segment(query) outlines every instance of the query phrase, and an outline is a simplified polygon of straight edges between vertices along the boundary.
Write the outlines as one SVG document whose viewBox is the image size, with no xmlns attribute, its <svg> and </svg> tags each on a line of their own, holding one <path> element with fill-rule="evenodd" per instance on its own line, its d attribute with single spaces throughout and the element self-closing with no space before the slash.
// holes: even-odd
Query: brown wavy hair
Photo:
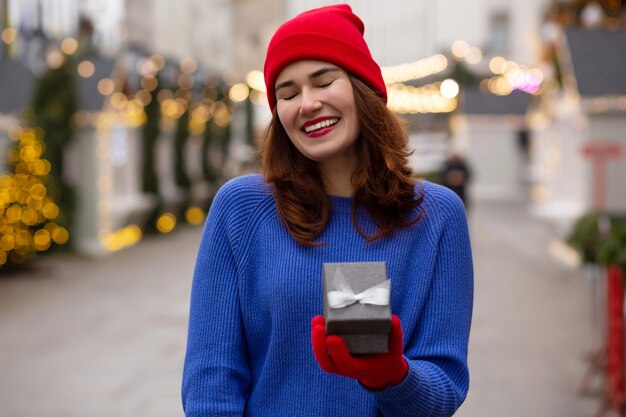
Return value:
<svg viewBox="0 0 626 417">
<path fill-rule="evenodd" d="M 420 193 L 416 198 L 414 192 L 415 180 L 407 162 L 411 153 L 407 145 L 408 141 L 406 131 L 398 118 L 388 110 L 385 104 L 376 93 L 359 79 L 350 74 L 360 126 L 360 136 L 357 140 L 357 166 L 352 176 L 352 182 L 355 190 L 352 207 L 352 221 L 356 231 L 370 242 L 391 234 L 394 230 L 415 224 L 421 218 L 413 211 L 421 204 L 423 197 Z M 267 182 L 273 185 L 278 216 L 294 239 L 301 244 L 309 246 L 319 246 L 323 244 L 314 242 L 328 222 L 331 212 L 331 205 L 323 185 L 322 175 L 316 163 L 302 155 L 291 142 L 274 109 L 272 119 L 262 138 L 260 150 L 263 174 Z M 366 209 L 377 228 L 373 234 L 366 234 L 358 221 L 357 209 L 360 205 Z"/>
</svg>

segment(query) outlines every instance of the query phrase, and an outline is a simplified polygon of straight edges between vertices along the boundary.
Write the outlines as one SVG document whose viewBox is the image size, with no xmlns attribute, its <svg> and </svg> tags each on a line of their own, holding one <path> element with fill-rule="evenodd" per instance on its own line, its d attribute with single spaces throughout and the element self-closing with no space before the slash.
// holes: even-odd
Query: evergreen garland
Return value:
<svg viewBox="0 0 626 417">
<path fill-rule="evenodd" d="M 185 156 L 185 149 L 190 134 L 189 125 L 190 117 L 189 106 L 188 104 L 185 111 L 177 121 L 177 126 L 174 139 L 174 164 L 175 182 L 179 189 L 184 192 L 184 202 L 180 210 L 180 215 L 184 214 L 187 208 L 189 208 L 192 202 L 191 187 L 191 181 L 186 171 Z"/>
<path fill-rule="evenodd" d="M 224 170 L 226 161 L 228 160 L 230 146 L 232 138 L 232 123 L 230 122 L 224 127 L 219 128 L 218 140 L 219 140 L 220 147 L 222 159 L 221 170 L 222 177 L 225 175 Z"/>
<path fill-rule="evenodd" d="M 254 106 L 251 99 L 250 93 L 245 100 L 246 122 L 246 141 L 249 146 L 255 147 L 256 143 L 254 135 Z"/>
<path fill-rule="evenodd" d="M 618 265 L 624 272 L 624 277 L 626 280 L 626 216 L 623 215 L 619 216 L 616 215 L 611 217 L 611 228 L 610 233 L 603 244 L 599 249 L 598 254 L 598 258 L 601 263 L 608 266 L 611 265 Z"/>
<path fill-rule="evenodd" d="M 567 243 L 575 249 L 580 255 L 583 263 L 599 264 L 607 266 L 614 265 L 619 265 L 626 273 L 626 216 L 622 214 L 614 214 L 595 212 L 590 212 L 580 217 L 574 225 L 567 239 Z"/>
<path fill-rule="evenodd" d="M 146 114 L 146 122 L 143 128 L 142 136 L 143 142 L 143 168 L 142 172 L 143 190 L 146 193 L 159 194 L 159 186 L 155 163 L 155 147 L 160 134 L 160 121 L 161 117 L 160 110 L 160 106 L 157 97 L 160 90 L 160 80 L 158 74 L 156 76 L 157 83 L 157 87 L 150 92 L 151 99 L 147 106 L 145 106 L 144 110 Z"/>
<path fill-rule="evenodd" d="M 216 114 L 214 113 L 206 123 L 203 137 L 204 141 L 202 151 L 202 160 L 203 174 L 207 182 L 212 189 L 207 208 L 211 204 L 214 193 L 219 188 L 220 184 L 224 179 L 224 168 L 228 159 L 231 136 L 232 134 L 230 121 L 227 126 L 221 126 L 216 123 Z M 225 87 L 224 82 L 219 82 L 217 86 L 210 89 L 210 98 L 215 100 L 216 105 L 215 109 L 225 106 L 228 108 L 230 104 L 224 91 Z M 210 155 L 214 147 L 218 148 L 221 155 L 221 159 L 219 167 L 212 166 Z"/>
<path fill-rule="evenodd" d="M 163 202 L 159 190 L 159 182 L 156 170 L 156 164 L 155 151 L 158 139 L 160 135 L 160 122 L 161 118 L 160 105 L 157 98 L 160 91 L 160 78 L 158 72 L 155 77 L 157 83 L 156 87 L 150 92 L 151 100 L 144 109 L 146 116 L 146 122 L 143 129 L 142 136 L 143 141 L 142 146 L 143 150 L 142 155 L 143 159 L 142 180 L 142 186 L 143 192 L 154 195 L 157 199 L 157 204 L 150 214 L 145 228 L 147 233 L 157 233 L 156 222 L 162 210 Z"/>
<path fill-rule="evenodd" d="M 214 124 L 213 117 L 206 121 L 206 125 L 203 136 L 202 157 L 202 169 L 203 175 L 206 181 L 210 186 L 216 183 L 218 175 L 215 169 L 212 165 L 209 157 L 211 150 L 211 146 L 213 142 L 214 136 Z"/>
<path fill-rule="evenodd" d="M 187 190 L 190 188 L 191 182 L 187 174 L 185 167 L 185 148 L 189 135 L 189 118 L 190 120 L 189 108 L 177 119 L 177 127 L 174 138 L 175 153 L 174 158 L 175 182 L 178 187 Z"/>
<path fill-rule="evenodd" d="M 63 154 L 66 146 L 73 138 L 74 128 L 72 118 L 77 110 L 76 82 L 75 78 L 76 68 L 75 63 L 71 56 L 64 56 L 63 64 L 57 68 L 48 70 L 37 82 L 34 93 L 32 106 L 33 110 L 31 123 L 43 130 L 42 140 L 44 144 L 43 158 L 49 161 L 51 165 L 50 173 L 46 179 L 47 194 L 59 205 L 60 213 L 56 220 L 57 224 L 67 229 L 72 236 L 72 228 L 71 219 L 73 219 L 76 205 L 75 189 L 64 180 Z"/>
<path fill-rule="evenodd" d="M 577 251 L 580 255 L 583 263 L 599 263 L 598 255 L 600 247 L 602 246 L 603 240 L 599 230 L 599 223 L 601 214 L 596 212 L 590 212 L 580 217 L 574 225 L 567 239 L 567 243 Z"/>
</svg>

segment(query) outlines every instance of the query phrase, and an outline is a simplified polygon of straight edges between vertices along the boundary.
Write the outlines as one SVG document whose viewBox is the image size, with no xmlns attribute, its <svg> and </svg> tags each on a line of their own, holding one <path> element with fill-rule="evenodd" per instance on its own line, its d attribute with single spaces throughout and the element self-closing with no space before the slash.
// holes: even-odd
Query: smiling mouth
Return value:
<svg viewBox="0 0 626 417">
<path fill-rule="evenodd" d="M 302 129 L 307 133 L 311 133 L 318 130 L 332 126 L 338 123 L 339 119 L 337 118 L 330 118 L 314 124 L 306 126 Z"/>
</svg>

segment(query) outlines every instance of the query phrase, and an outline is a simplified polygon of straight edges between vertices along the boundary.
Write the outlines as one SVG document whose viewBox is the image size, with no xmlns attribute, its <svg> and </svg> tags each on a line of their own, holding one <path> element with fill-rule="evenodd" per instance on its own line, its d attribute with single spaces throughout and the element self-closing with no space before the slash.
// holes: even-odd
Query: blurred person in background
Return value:
<svg viewBox="0 0 626 417">
<path fill-rule="evenodd" d="M 458 152 L 453 152 L 444 162 L 442 166 L 440 175 L 442 184 L 456 193 L 462 201 L 466 208 L 469 209 L 469 203 L 467 193 L 467 187 L 469 184 L 471 177 L 471 171 L 468 163 L 464 157 Z"/>
<path fill-rule="evenodd" d="M 364 25 L 348 5 L 332 5 L 304 12 L 280 26 L 269 43 L 264 69 L 269 105 L 274 115 L 261 143 L 262 174 L 239 177 L 224 184 L 214 200 L 199 247 L 192 289 L 188 338 L 182 389 L 183 405 L 187 416 L 452 416 L 467 396 L 469 381 L 467 350 L 473 300 L 473 269 L 466 215 L 461 200 L 449 189 L 427 182 L 416 182 L 408 165 L 407 135 L 398 120 L 386 107 L 387 92 L 379 66 L 373 59 L 363 37 Z M 391 282 L 391 309 L 393 313 L 388 353 L 358 356 L 352 355 L 340 335 L 327 335 L 322 310 L 322 266 L 324 262 L 364 262 L 385 261 Z"/>
</svg>

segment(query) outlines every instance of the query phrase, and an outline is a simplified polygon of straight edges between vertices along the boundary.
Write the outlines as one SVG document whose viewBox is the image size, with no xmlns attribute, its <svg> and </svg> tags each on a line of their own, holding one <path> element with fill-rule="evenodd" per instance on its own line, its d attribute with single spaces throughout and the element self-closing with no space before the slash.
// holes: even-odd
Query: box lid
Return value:
<svg viewBox="0 0 626 417">
<path fill-rule="evenodd" d="M 324 314 L 328 334 L 389 334 L 391 327 L 391 311 L 389 299 L 389 288 L 390 282 L 387 278 L 385 262 L 348 262 L 344 263 L 323 263 L 323 283 L 324 291 L 323 298 Z M 328 293 L 337 292 L 350 293 L 359 298 L 365 293 L 365 300 L 353 300 L 351 304 L 340 307 L 331 307 Z M 367 296 L 376 293 L 373 298 Z M 351 295 L 343 298 L 351 299 Z M 369 304 L 370 300 L 376 304 Z"/>
</svg>

